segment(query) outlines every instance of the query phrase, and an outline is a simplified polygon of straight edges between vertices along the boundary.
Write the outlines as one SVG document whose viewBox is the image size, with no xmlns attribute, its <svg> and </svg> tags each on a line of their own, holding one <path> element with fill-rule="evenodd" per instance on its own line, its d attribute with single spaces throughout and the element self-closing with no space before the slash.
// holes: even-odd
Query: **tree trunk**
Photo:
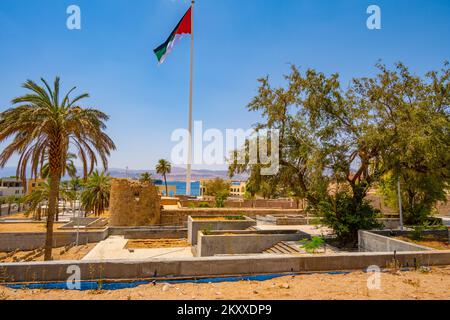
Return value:
<svg viewBox="0 0 450 320">
<path fill-rule="evenodd" d="M 166 174 L 165 173 L 163 174 L 164 178 L 166 191 L 166 197 L 168 197 L 169 196 L 168 191 L 168 187 L 167 183 Z"/>
<path fill-rule="evenodd" d="M 52 259 L 53 237 L 53 231 L 54 219 L 58 212 L 59 203 L 58 202 L 60 181 L 61 179 L 61 153 L 62 151 L 60 138 L 57 134 L 55 138 L 50 144 L 49 157 L 49 188 L 50 186 L 48 204 L 46 239 L 45 242 L 45 249 L 44 260 L 48 261 Z"/>
<path fill-rule="evenodd" d="M 48 206 L 47 219 L 47 228 L 45 246 L 45 254 L 44 258 L 46 262 L 52 259 L 53 237 L 53 231 L 54 219 L 58 209 L 58 205 L 59 183 L 60 183 L 59 179 L 59 175 L 56 173 L 52 173 L 50 176 L 50 186 Z"/>
</svg>

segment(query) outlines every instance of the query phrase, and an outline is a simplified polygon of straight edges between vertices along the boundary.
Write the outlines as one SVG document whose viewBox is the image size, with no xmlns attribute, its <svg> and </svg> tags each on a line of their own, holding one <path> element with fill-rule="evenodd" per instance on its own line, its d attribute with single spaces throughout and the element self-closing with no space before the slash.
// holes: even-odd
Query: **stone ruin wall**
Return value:
<svg viewBox="0 0 450 320">
<path fill-rule="evenodd" d="M 159 225 L 161 221 L 161 204 L 157 189 L 152 183 L 144 183 L 127 179 L 113 179 L 111 183 L 110 206 L 110 226 L 136 226 Z"/>
</svg>

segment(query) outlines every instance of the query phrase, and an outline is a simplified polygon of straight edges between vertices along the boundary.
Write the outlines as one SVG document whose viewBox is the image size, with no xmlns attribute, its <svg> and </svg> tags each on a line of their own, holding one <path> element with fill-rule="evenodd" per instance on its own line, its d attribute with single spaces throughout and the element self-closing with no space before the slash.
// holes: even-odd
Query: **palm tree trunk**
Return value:
<svg viewBox="0 0 450 320">
<path fill-rule="evenodd" d="M 58 173 L 58 166 L 52 166 L 51 159 L 50 160 L 50 186 L 48 206 L 47 221 L 47 225 L 45 247 L 45 251 L 44 260 L 48 261 L 52 259 L 53 237 L 53 228 L 55 215 L 57 214 L 58 208 L 58 196 L 59 192 L 60 176 Z M 54 159 L 56 158 L 50 157 Z"/>
<path fill-rule="evenodd" d="M 168 197 L 169 196 L 168 191 L 168 187 L 167 182 L 166 175 L 164 172 L 163 176 L 164 176 L 165 185 L 166 193 L 166 197 Z"/>
</svg>

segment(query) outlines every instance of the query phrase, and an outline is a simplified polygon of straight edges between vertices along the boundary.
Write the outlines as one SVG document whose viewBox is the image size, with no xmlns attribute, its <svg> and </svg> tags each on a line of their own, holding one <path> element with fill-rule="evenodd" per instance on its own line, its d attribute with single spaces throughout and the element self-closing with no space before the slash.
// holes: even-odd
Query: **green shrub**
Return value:
<svg viewBox="0 0 450 320">
<path fill-rule="evenodd" d="M 211 207 L 208 203 L 204 202 L 203 202 L 199 204 L 199 208 L 210 208 Z"/>
<path fill-rule="evenodd" d="M 411 238 L 416 241 L 419 241 L 423 239 L 422 231 L 424 230 L 424 226 L 422 225 L 417 225 L 419 226 L 415 226 L 411 234 Z"/>
<path fill-rule="evenodd" d="M 325 241 L 324 238 L 320 237 L 312 237 L 312 239 L 311 240 L 307 239 L 304 239 L 300 241 L 303 243 L 301 247 L 307 251 L 309 253 L 315 253 L 317 249 L 324 246 L 325 245 Z"/>
<path fill-rule="evenodd" d="M 373 208 L 366 199 L 359 202 L 355 201 L 351 195 L 344 192 L 339 192 L 327 201 L 321 201 L 319 205 L 320 213 L 324 216 L 323 224 L 332 228 L 337 237 L 338 240 L 342 245 L 347 244 L 356 245 L 357 241 L 358 230 L 369 230 L 378 228 L 382 228 L 382 224 L 378 223 L 376 218 L 379 211 Z"/>
</svg>

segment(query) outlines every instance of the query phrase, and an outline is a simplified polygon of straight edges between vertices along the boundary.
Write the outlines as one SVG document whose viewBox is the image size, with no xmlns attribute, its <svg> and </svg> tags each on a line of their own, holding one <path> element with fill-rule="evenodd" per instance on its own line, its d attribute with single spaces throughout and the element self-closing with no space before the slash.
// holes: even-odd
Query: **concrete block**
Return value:
<svg viewBox="0 0 450 320">
<path fill-rule="evenodd" d="M 205 217 L 201 216 L 188 216 L 188 242 L 192 245 L 197 245 L 198 232 L 202 230 L 207 230 L 211 231 L 216 230 L 220 231 L 223 230 L 244 230 L 256 225 L 258 223 L 256 221 L 244 215 L 245 220 L 209 220 Z M 203 221 L 202 218 L 206 218 Z"/>
<path fill-rule="evenodd" d="M 205 257 L 219 255 L 242 254 L 252 254 L 261 253 L 266 250 L 283 241 L 298 241 L 305 238 L 311 238 L 307 234 L 300 231 L 292 230 L 281 230 L 277 231 L 238 231 L 222 232 L 214 231 L 205 235 L 202 231 L 199 231 L 196 252 L 196 257 Z"/>
</svg>

